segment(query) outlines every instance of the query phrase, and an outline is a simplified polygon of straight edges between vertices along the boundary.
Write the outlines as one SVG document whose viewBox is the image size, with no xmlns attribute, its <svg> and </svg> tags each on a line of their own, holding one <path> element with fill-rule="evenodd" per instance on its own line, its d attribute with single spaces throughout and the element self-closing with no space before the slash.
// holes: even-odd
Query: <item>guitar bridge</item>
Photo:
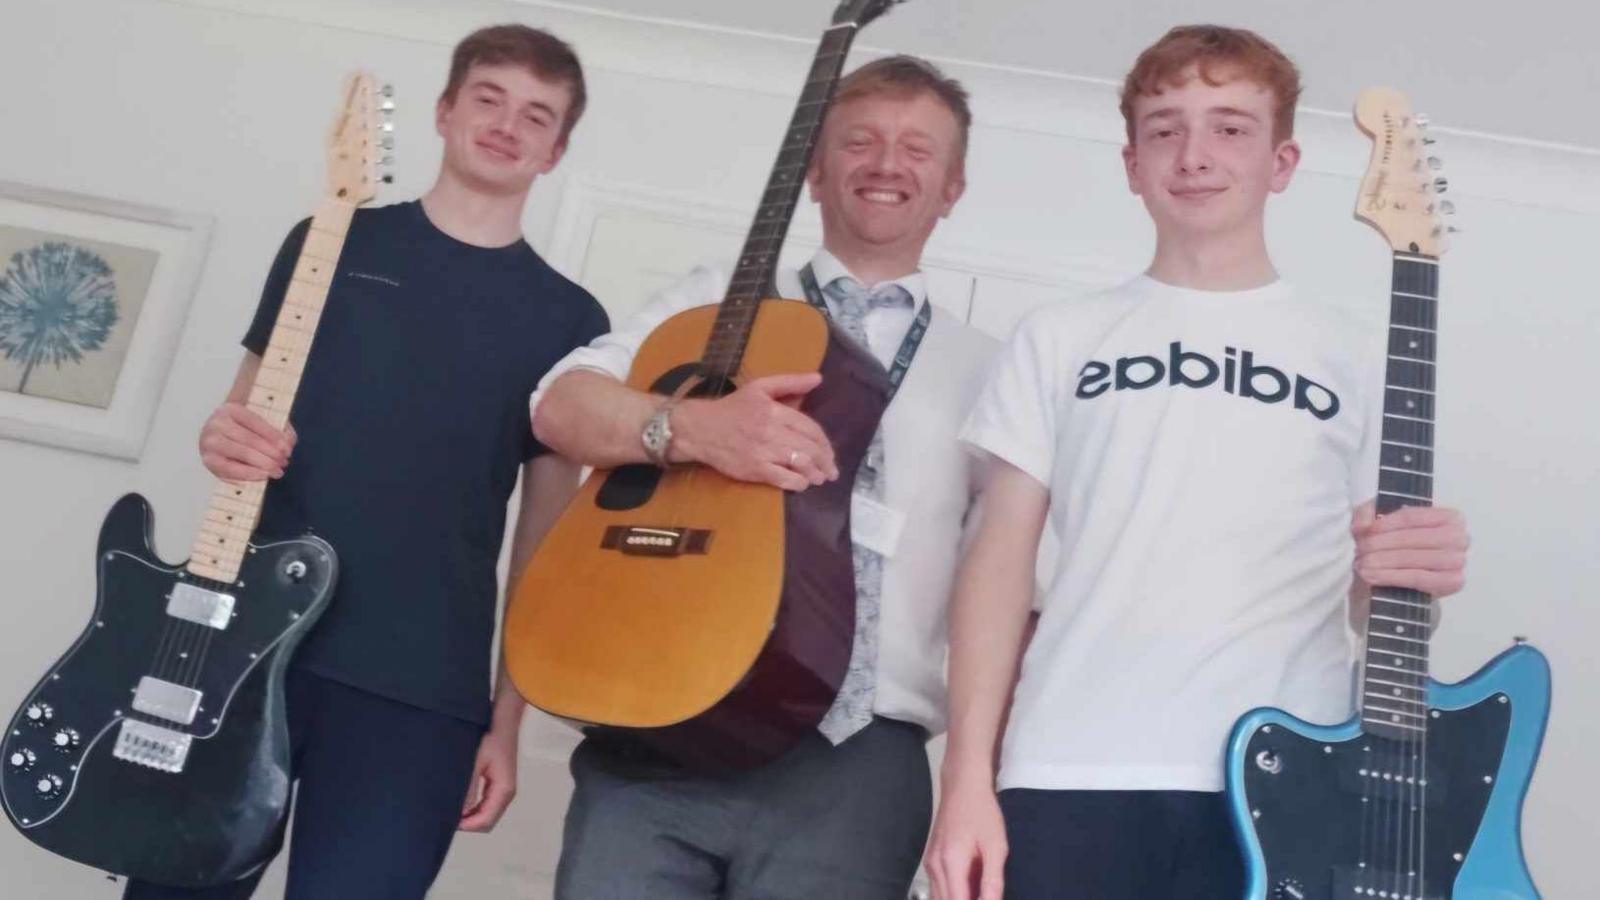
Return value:
<svg viewBox="0 0 1600 900">
<path fill-rule="evenodd" d="M 707 553 L 712 534 L 710 530 L 675 527 L 632 526 L 612 526 L 607 528 L 600 544 L 602 549 L 617 550 L 627 555 L 663 557 L 674 557 L 687 554 L 702 555 Z"/>
<path fill-rule="evenodd" d="M 183 769 L 192 740 L 190 735 L 132 719 L 123 719 L 113 751 L 113 757 L 154 769 L 170 773 L 180 773 Z"/>
</svg>

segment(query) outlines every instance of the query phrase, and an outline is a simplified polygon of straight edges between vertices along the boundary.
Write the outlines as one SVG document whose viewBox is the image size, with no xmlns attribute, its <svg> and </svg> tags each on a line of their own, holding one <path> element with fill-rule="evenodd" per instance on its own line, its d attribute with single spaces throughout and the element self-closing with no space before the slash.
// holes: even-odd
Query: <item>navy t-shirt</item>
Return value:
<svg viewBox="0 0 1600 900">
<path fill-rule="evenodd" d="M 334 545 L 340 568 L 334 600 L 294 658 L 297 666 L 398 701 L 481 723 L 488 722 L 491 648 L 497 605 L 496 565 L 505 530 L 505 509 L 522 463 L 546 450 L 533 438 L 527 400 L 545 371 L 570 351 L 608 330 L 607 315 L 590 294 L 552 269 L 525 241 L 492 250 L 462 243 L 438 230 L 417 201 L 355 212 L 290 418 L 300 437 L 285 474 L 266 491 L 260 530 L 267 537 L 313 530 Z M 308 228 L 308 220 L 293 228 L 276 259 L 243 346 L 263 355 Z"/>
</svg>

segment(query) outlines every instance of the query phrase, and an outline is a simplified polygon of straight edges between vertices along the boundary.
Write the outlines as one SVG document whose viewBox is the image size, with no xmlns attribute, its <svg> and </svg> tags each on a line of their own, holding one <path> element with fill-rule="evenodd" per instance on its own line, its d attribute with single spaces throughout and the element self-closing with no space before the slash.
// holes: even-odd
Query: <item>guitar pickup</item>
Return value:
<svg viewBox="0 0 1600 900">
<path fill-rule="evenodd" d="M 211 591 L 186 582 L 178 582 L 168 596 L 167 614 L 176 618 L 220 630 L 226 629 L 232 617 L 235 601 L 232 595 Z"/>
<path fill-rule="evenodd" d="M 197 690 L 149 676 L 143 676 L 134 692 L 132 707 L 136 711 L 184 725 L 192 724 L 198 711 L 203 693 Z"/>
<path fill-rule="evenodd" d="M 674 557 L 687 554 L 700 555 L 707 553 L 712 534 L 709 530 L 672 527 L 635 526 L 611 526 L 606 529 L 600 545 L 602 549 L 615 550 L 628 555 L 663 557 Z"/>
</svg>

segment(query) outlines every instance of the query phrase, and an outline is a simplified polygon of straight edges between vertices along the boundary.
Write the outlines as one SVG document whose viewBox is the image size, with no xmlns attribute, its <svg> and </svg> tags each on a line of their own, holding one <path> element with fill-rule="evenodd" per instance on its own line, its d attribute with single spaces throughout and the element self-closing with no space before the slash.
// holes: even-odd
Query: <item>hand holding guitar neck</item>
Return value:
<svg viewBox="0 0 1600 900">
<path fill-rule="evenodd" d="M 286 424 L 282 431 L 242 404 L 230 400 L 217 408 L 202 428 L 199 447 L 203 464 L 217 478 L 230 482 L 257 481 L 282 477 L 297 439 L 293 426 Z"/>
</svg>

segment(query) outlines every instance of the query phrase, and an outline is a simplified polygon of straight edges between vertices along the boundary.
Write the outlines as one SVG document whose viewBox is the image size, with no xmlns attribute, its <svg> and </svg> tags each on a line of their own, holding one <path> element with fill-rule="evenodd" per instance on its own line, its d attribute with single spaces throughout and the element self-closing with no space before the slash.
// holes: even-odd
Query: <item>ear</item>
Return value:
<svg viewBox="0 0 1600 900">
<path fill-rule="evenodd" d="M 435 119 L 435 126 L 436 132 L 442 139 L 445 135 L 446 127 L 445 122 L 446 118 L 453 107 L 453 102 L 442 97 L 436 102 Z"/>
<path fill-rule="evenodd" d="M 1291 138 L 1280 143 L 1274 155 L 1274 167 L 1270 187 L 1273 192 L 1282 192 L 1288 187 L 1296 170 L 1301 157 L 1301 149 L 1296 141 Z"/>
<path fill-rule="evenodd" d="M 569 145 L 570 134 L 561 138 L 559 142 L 552 147 L 549 157 L 539 167 L 538 174 L 546 174 L 553 170 L 563 159 Z"/>
<path fill-rule="evenodd" d="M 1137 157 L 1134 145 L 1130 142 L 1121 149 L 1121 153 L 1130 192 L 1136 195 L 1140 194 L 1137 178 Z"/>
<path fill-rule="evenodd" d="M 806 180 L 808 187 L 809 200 L 814 203 L 820 203 L 821 199 L 820 192 L 820 187 L 822 176 L 822 165 L 818 154 L 813 160 L 807 171 Z"/>
<path fill-rule="evenodd" d="M 956 204 L 963 195 L 966 187 L 964 168 L 958 164 L 948 173 L 941 189 L 941 202 L 940 217 L 948 217 Z"/>
</svg>

